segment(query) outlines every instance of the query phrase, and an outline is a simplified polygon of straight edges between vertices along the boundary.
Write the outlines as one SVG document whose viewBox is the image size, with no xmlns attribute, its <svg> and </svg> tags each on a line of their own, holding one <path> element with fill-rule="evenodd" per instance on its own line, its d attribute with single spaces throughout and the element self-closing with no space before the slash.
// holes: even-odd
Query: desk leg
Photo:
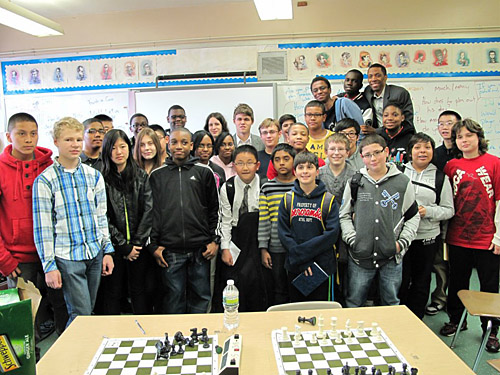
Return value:
<svg viewBox="0 0 500 375">
<path fill-rule="evenodd" d="M 477 365 L 478 366 L 485 348 L 488 339 L 492 329 L 492 320 L 488 320 L 487 329 L 485 333 L 475 360 L 472 369 L 475 373 L 476 372 Z"/>
<path fill-rule="evenodd" d="M 465 307 L 461 318 L 454 336 L 450 345 L 450 347 L 452 350 L 460 332 L 460 330 L 467 314 L 467 310 Z"/>
</svg>

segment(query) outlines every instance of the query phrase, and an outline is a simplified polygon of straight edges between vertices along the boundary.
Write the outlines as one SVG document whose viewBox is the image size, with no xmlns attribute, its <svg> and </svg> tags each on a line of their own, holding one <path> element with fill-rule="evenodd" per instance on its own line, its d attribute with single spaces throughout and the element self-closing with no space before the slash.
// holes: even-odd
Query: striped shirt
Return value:
<svg viewBox="0 0 500 375">
<path fill-rule="evenodd" d="M 294 186 L 294 182 L 286 183 L 279 182 L 276 178 L 265 183 L 261 189 L 259 201 L 259 217 L 258 238 L 259 248 L 263 248 L 268 249 L 269 252 L 280 253 L 285 253 L 286 251 L 282 245 L 278 235 L 278 209 L 285 193 L 291 190 Z"/>
<path fill-rule="evenodd" d="M 33 185 L 33 220 L 35 245 L 46 273 L 57 269 L 55 258 L 77 261 L 94 259 L 102 249 L 106 255 L 114 252 L 110 239 L 106 211 L 107 205 L 104 180 L 100 172 L 80 162 L 74 170 L 69 170 L 63 167 L 56 158 L 53 164 L 38 176 Z"/>
</svg>

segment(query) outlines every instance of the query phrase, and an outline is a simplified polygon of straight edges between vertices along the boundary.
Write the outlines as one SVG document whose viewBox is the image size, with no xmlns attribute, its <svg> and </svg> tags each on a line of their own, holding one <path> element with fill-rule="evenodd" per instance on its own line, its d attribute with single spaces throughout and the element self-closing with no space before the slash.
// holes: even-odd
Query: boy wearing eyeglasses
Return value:
<svg viewBox="0 0 500 375">
<path fill-rule="evenodd" d="M 240 293 L 239 311 L 263 311 L 267 306 L 267 301 L 257 237 L 259 218 L 259 207 L 260 179 L 257 173 L 259 165 L 257 150 L 252 145 L 243 145 L 236 148 L 234 155 L 234 163 L 237 175 L 228 179 L 222 187 L 220 192 L 221 234 L 221 262 L 217 264 L 216 279 L 216 285 L 214 294 L 213 307 L 216 312 L 221 312 L 222 306 L 221 300 L 222 291 L 228 279 L 233 279 Z"/>
<path fill-rule="evenodd" d="M 349 246 L 348 269 L 348 281 L 346 301 L 347 307 L 359 307 L 365 304 L 372 280 L 379 274 L 379 284 L 380 300 L 382 305 L 399 305 L 398 294 L 402 280 L 402 257 L 415 237 L 419 223 L 418 207 L 416 203 L 414 189 L 409 179 L 392 163 L 387 163 L 389 152 L 385 141 L 380 135 L 369 135 L 360 142 L 360 152 L 365 166 L 349 180 L 344 190 L 343 201 L 340 211 L 342 238 Z"/>
<path fill-rule="evenodd" d="M 258 151 L 258 159 L 260 162 L 260 166 L 257 172 L 260 178 L 262 179 L 266 178 L 267 171 L 271 160 L 271 155 L 274 149 L 278 143 L 281 135 L 281 130 L 279 122 L 270 118 L 265 118 L 259 127 L 260 137 L 264 144 L 265 148 L 264 150 Z"/>
<path fill-rule="evenodd" d="M 326 157 L 324 146 L 326 138 L 334 132 L 323 127 L 323 123 L 326 119 L 325 106 L 323 103 L 317 100 L 314 100 L 307 103 L 304 110 L 305 120 L 307 126 L 309 130 L 309 140 L 307 144 L 307 150 L 324 160 Z"/>
<path fill-rule="evenodd" d="M 360 170 L 364 165 L 363 161 L 360 154 L 359 149 L 357 145 L 359 138 L 361 130 L 360 126 L 355 120 L 351 119 L 343 119 L 336 125 L 335 130 L 336 133 L 341 133 L 347 136 L 349 140 L 350 144 L 347 162 L 355 170 Z"/>
<path fill-rule="evenodd" d="M 170 131 L 172 131 L 177 128 L 186 126 L 187 118 L 184 108 L 179 105 L 174 105 L 169 108 L 167 119 L 170 125 Z"/>
<path fill-rule="evenodd" d="M 80 156 L 81 162 L 98 170 L 102 172 L 103 164 L 101 157 L 101 151 L 102 143 L 105 133 L 104 127 L 101 121 L 95 118 L 89 118 L 83 122 L 84 128 L 84 143 L 83 150 Z"/>
</svg>

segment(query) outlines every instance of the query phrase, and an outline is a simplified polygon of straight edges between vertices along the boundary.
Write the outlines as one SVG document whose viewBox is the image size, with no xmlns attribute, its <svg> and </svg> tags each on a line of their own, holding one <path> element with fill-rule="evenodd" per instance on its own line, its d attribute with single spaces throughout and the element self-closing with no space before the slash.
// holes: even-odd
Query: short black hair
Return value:
<svg viewBox="0 0 500 375">
<path fill-rule="evenodd" d="M 205 136 L 208 136 L 211 141 L 213 146 L 215 142 L 213 137 L 210 132 L 209 132 L 205 130 L 199 130 L 194 133 L 192 137 L 193 147 L 191 151 L 191 155 L 195 157 L 195 152 L 197 148 L 198 148 L 202 141 Z M 212 148 L 212 156 L 214 153 L 214 148 Z"/>
<path fill-rule="evenodd" d="M 172 135 L 177 132 L 181 132 L 187 134 L 189 134 L 191 141 L 192 139 L 192 133 L 186 128 L 182 127 L 179 127 L 174 129 L 170 132 L 170 136 L 172 140 Z"/>
<path fill-rule="evenodd" d="M 303 151 L 296 155 L 295 159 L 294 157 L 294 161 L 293 168 L 296 169 L 299 164 L 310 164 L 314 165 L 318 170 L 319 168 L 319 163 L 318 156 L 308 151 Z"/>
<path fill-rule="evenodd" d="M 322 109 L 322 113 L 325 114 L 326 110 L 324 103 L 321 102 L 317 100 L 311 100 L 306 104 L 304 108 L 304 112 L 308 109 L 306 108 L 314 107 L 318 107 Z"/>
<path fill-rule="evenodd" d="M 400 103 L 393 101 L 389 101 L 383 106 L 383 110 L 384 112 L 386 108 L 390 107 L 394 107 L 399 109 L 402 114 L 404 114 L 403 108 L 402 107 Z"/>
<path fill-rule="evenodd" d="M 427 134 L 422 132 L 418 132 L 411 137 L 407 146 L 407 153 L 409 160 L 412 160 L 412 150 L 414 146 L 418 143 L 430 143 L 432 147 L 433 154 L 434 156 L 435 146 L 435 142 L 432 137 L 431 137 Z"/>
<path fill-rule="evenodd" d="M 297 154 L 296 150 L 293 147 L 286 143 L 278 143 L 280 144 L 276 145 L 271 155 L 271 161 L 273 164 L 274 166 L 274 159 L 275 155 L 278 151 L 282 151 L 286 152 L 291 155 L 293 159 Z"/>
<path fill-rule="evenodd" d="M 111 117 L 105 114 L 98 114 L 93 117 L 101 121 L 106 121 L 111 122 L 114 120 Z"/>
<path fill-rule="evenodd" d="M 311 81 L 310 88 L 312 92 L 312 85 L 316 82 L 321 81 L 325 83 L 327 85 L 328 89 L 331 89 L 331 85 L 329 81 L 329 80 L 322 76 L 317 76 Z"/>
<path fill-rule="evenodd" d="M 234 139 L 232 135 L 228 132 L 222 132 L 217 138 L 214 145 L 214 151 L 215 155 L 217 155 L 219 154 L 219 150 L 221 147 L 226 137 L 230 136 L 234 144 Z"/>
<path fill-rule="evenodd" d="M 185 114 L 185 110 L 182 106 L 175 104 L 170 107 L 168 111 L 167 116 L 171 116 L 170 115 L 171 110 L 180 110 L 184 111 Z"/>
<path fill-rule="evenodd" d="M 279 120 L 280 127 L 282 127 L 283 123 L 286 121 L 292 120 L 295 124 L 297 120 L 296 119 L 292 114 L 284 114 L 279 118 L 278 122 Z"/>
<path fill-rule="evenodd" d="M 245 145 L 241 145 L 236 148 L 233 156 L 233 160 L 235 160 L 238 155 L 242 153 L 248 153 L 252 154 L 255 158 L 257 162 L 259 161 L 257 149 L 253 146 L 248 144 L 243 144 Z"/>
<path fill-rule="evenodd" d="M 359 135 L 361 130 L 360 126 L 356 120 L 349 118 L 345 118 L 343 119 L 337 123 L 334 129 L 335 132 L 339 132 L 347 129 L 352 127 L 355 128 L 356 135 Z"/>
<path fill-rule="evenodd" d="M 93 123 L 98 123 L 102 125 L 102 121 L 94 117 L 92 118 L 87 119 L 81 124 L 83 124 L 85 129 L 86 129 Z"/>
<path fill-rule="evenodd" d="M 38 126 L 37 122 L 33 116 L 27 113 L 21 112 L 13 115 L 9 118 L 7 131 L 10 132 L 14 129 L 17 123 L 22 122 L 30 122 L 35 123 L 37 127 L 39 127 Z"/>
<path fill-rule="evenodd" d="M 446 110 L 442 112 L 441 112 L 438 117 L 438 121 L 442 116 L 455 116 L 458 121 L 462 120 L 462 119 L 461 115 L 457 112 L 452 110 Z"/>
<path fill-rule="evenodd" d="M 362 86 L 363 79 L 364 77 L 362 72 L 357 69 L 350 69 L 346 74 L 352 73 L 356 74 L 357 78 L 357 79 Z"/>
<path fill-rule="evenodd" d="M 149 120 L 148 119 L 144 114 L 140 113 L 136 113 L 132 115 L 129 121 L 129 124 L 132 124 L 133 119 L 137 117 L 143 117 L 145 118 L 147 123 L 149 124 Z"/>
<path fill-rule="evenodd" d="M 153 124 L 149 126 L 152 130 L 156 132 L 157 131 L 163 134 L 164 137 L 168 136 L 165 130 L 161 125 L 157 124 Z"/>
<path fill-rule="evenodd" d="M 363 155 L 363 147 L 373 144 L 377 144 L 381 146 L 385 149 L 387 146 L 385 139 L 381 136 L 377 134 L 372 134 L 367 136 L 360 141 L 359 146 L 360 154 Z"/>
<path fill-rule="evenodd" d="M 373 68 L 380 68 L 385 76 L 387 76 L 387 70 L 385 66 L 379 63 L 372 63 L 368 69 L 368 71 Z"/>
</svg>

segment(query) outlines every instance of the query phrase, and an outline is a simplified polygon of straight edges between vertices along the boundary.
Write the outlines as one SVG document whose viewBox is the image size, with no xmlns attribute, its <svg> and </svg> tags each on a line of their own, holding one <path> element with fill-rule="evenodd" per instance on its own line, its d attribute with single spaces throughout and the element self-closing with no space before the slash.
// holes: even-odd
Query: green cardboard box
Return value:
<svg viewBox="0 0 500 375">
<path fill-rule="evenodd" d="M 0 291 L 0 373 L 6 373 L 10 375 L 32 375 L 36 373 L 35 343 L 34 336 L 34 318 L 40 302 L 41 297 L 39 292 L 31 282 L 27 283 L 20 277 L 17 289 L 9 289 Z"/>
</svg>

